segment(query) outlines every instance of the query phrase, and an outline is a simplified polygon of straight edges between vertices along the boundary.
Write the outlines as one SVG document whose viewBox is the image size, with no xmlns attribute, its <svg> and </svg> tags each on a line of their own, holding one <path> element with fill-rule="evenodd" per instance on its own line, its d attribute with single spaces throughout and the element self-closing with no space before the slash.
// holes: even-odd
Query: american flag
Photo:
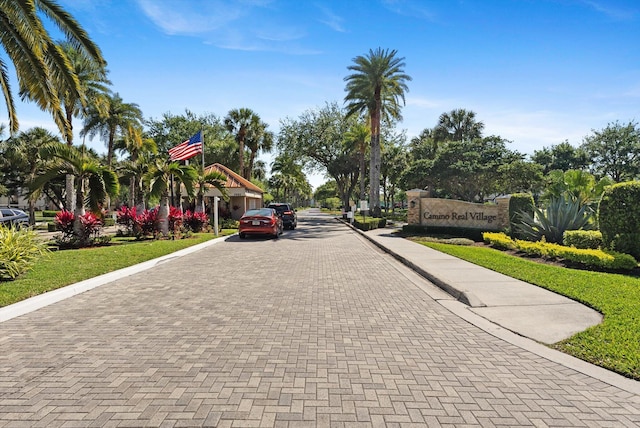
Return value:
<svg viewBox="0 0 640 428">
<path fill-rule="evenodd" d="M 201 130 L 195 134 L 189 139 L 178 145 L 170 149 L 169 150 L 170 159 L 173 161 L 178 160 L 187 160 L 197 155 L 198 154 L 202 153 L 202 143 Z"/>
</svg>

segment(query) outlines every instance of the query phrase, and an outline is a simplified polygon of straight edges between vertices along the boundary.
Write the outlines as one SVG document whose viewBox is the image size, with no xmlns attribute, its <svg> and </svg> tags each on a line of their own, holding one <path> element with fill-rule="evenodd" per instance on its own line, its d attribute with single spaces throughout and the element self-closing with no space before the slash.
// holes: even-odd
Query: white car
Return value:
<svg viewBox="0 0 640 428">
<path fill-rule="evenodd" d="M 19 227 L 24 226 L 28 226 L 29 222 L 29 215 L 20 209 L 10 208 L 2 207 L 4 208 L 0 208 L 0 224 L 7 226 L 13 225 Z"/>
</svg>

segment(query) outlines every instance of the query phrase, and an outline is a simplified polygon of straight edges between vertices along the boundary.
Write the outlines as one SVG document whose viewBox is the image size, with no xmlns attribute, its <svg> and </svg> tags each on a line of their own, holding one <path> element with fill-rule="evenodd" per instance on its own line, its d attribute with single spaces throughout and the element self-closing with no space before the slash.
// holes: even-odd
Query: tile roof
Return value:
<svg viewBox="0 0 640 428">
<path fill-rule="evenodd" d="M 225 175 L 227 178 L 225 185 L 226 188 L 242 188 L 263 194 L 264 190 L 252 183 L 224 165 L 217 163 L 210 165 L 205 168 L 205 173 L 213 171 L 219 172 Z"/>
</svg>

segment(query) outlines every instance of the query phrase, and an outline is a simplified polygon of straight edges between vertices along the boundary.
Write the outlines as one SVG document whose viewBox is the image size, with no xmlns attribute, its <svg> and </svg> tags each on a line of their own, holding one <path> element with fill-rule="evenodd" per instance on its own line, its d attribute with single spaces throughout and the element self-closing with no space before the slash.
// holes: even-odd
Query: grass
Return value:
<svg viewBox="0 0 640 428">
<path fill-rule="evenodd" d="M 6 306 L 43 293 L 50 291 L 87 279 L 159 257 L 216 238 L 212 233 L 199 233 L 188 239 L 136 241 L 129 238 L 113 238 L 112 245 L 106 246 L 72 250 L 56 251 L 38 261 L 32 270 L 15 280 L 8 282 L 0 282 L 0 307 Z M 229 235 L 238 231 L 234 229 L 223 229 L 220 234 Z"/>
<path fill-rule="evenodd" d="M 418 240 L 423 245 L 473 263 L 556 292 L 580 302 L 602 313 L 604 318 L 602 323 L 555 344 L 551 347 L 636 380 L 640 380 L 640 278 L 624 275 L 578 270 L 538 263 L 507 254 L 491 248 L 454 245 L 422 241 Z"/>
</svg>

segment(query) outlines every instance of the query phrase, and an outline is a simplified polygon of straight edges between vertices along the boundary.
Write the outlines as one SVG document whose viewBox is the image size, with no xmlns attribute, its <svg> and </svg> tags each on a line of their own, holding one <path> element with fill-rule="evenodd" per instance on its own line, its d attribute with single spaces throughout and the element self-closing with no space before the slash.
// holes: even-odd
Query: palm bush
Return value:
<svg viewBox="0 0 640 428">
<path fill-rule="evenodd" d="M 544 239 L 546 242 L 563 244 L 563 233 L 568 230 L 593 230 L 595 227 L 593 220 L 594 211 L 589 207 L 576 198 L 570 196 L 560 195 L 562 196 L 552 198 L 544 211 L 536 207 L 533 208 L 534 215 L 524 211 L 520 211 L 517 216 L 520 220 L 514 225 L 518 234 L 524 238 L 535 242 Z"/>
<path fill-rule="evenodd" d="M 29 229 L 17 229 L 13 227 L 7 227 L 0 224 L 0 281 L 13 280 L 30 269 L 38 258 L 48 252 L 47 246 L 38 236 L 37 232 Z"/>
</svg>

